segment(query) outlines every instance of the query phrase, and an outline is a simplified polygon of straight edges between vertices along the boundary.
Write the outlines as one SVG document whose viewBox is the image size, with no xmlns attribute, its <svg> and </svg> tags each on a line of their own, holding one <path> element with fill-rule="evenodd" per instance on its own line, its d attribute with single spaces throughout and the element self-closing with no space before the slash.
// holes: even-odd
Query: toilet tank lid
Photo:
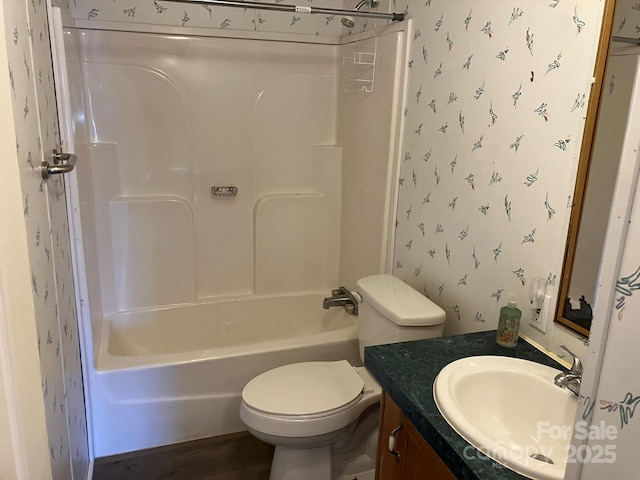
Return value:
<svg viewBox="0 0 640 480">
<path fill-rule="evenodd" d="M 443 309 L 438 306 L 419 292 L 396 277 L 388 274 L 378 274 L 363 278 L 357 281 L 358 292 L 362 295 L 363 301 L 368 303 L 379 312 L 394 323 L 401 326 L 432 326 L 444 323 L 446 319 L 446 315 Z"/>
</svg>

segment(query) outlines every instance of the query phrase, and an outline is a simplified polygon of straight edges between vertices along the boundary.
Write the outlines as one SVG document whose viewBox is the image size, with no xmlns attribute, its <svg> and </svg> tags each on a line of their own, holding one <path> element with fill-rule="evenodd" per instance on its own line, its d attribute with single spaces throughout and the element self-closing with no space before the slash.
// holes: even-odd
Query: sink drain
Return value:
<svg viewBox="0 0 640 480">
<path fill-rule="evenodd" d="M 554 464 L 553 460 L 546 456 L 541 454 L 534 454 L 530 455 L 530 457 L 538 461 L 540 461 L 549 464 Z"/>
</svg>

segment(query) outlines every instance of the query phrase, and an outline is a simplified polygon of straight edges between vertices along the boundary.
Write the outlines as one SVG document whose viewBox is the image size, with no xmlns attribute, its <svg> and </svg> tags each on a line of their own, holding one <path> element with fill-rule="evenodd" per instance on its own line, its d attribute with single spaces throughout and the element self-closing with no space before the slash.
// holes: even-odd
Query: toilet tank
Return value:
<svg viewBox="0 0 640 480">
<path fill-rule="evenodd" d="M 420 293 L 393 275 L 385 274 L 379 274 L 360 279 L 357 283 L 357 290 L 363 299 L 358 308 L 360 357 L 364 362 L 364 348 L 367 346 L 438 337 L 442 336 L 444 323 L 446 319 L 445 311 Z"/>
</svg>

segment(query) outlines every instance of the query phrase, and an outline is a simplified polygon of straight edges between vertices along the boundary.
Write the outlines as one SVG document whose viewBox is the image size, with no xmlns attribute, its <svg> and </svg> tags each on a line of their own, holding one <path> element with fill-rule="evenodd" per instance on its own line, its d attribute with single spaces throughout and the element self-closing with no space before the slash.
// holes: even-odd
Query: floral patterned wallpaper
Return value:
<svg viewBox="0 0 640 480">
<path fill-rule="evenodd" d="M 61 177 L 53 177 L 45 183 L 40 174 L 39 165 L 59 141 L 46 5 L 44 1 L 11 0 L 4 3 L 9 63 L 4 72 L 9 75 L 13 97 L 13 119 L 17 133 L 16 144 L 20 165 L 33 293 L 36 316 L 42 379 L 42 389 L 45 401 L 52 471 L 54 480 L 85 479 L 89 463 L 78 333 L 65 199 L 64 182 Z"/>
<path fill-rule="evenodd" d="M 395 274 L 429 296 L 447 312 L 446 333 L 452 334 L 496 328 L 499 309 L 513 293 L 523 313 L 523 331 L 531 336 L 546 340 L 529 326 L 529 289 L 532 278 L 543 277 L 551 295 L 557 293 L 569 215 L 569 205 L 577 165 L 603 7 L 602 1 L 569 2 L 565 0 L 538 2 L 493 1 L 490 8 L 481 8 L 472 0 L 411 2 L 395 0 L 397 10 L 406 10 L 415 23 L 409 82 L 396 240 Z"/>
<path fill-rule="evenodd" d="M 253 9 L 246 9 L 201 5 L 189 5 L 159 0 L 116 0 L 107 2 L 100 0 L 74 0 L 71 5 L 73 18 L 79 20 L 114 21 L 162 25 L 268 32 L 278 32 L 297 33 L 330 36 L 338 36 L 342 34 L 342 27 L 339 16 L 331 15 L 276 12 Z M 297 4 L 338 9 L 343 9 L 343 0 L 305 0 Z M 282 1 L 275 0 L 262 3 L 282 3 Z"/>
</svg>

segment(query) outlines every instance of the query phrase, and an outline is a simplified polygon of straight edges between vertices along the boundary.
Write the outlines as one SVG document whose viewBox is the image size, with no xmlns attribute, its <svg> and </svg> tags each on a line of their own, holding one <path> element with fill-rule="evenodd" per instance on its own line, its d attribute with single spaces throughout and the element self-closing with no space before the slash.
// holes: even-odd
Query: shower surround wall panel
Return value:
<svg viewBox="0 0 640 480">
<path fill-rule="evenodd" d="M 394 237 L 401 134 L 404 104 L 404 87 L 406 64 L 402 61 L 409 47 L 407 38 L 412 35 L 411 25 L 407 33 L 380 36 L 345 45 L 341 50 L 341 57 L 351 58 L 357 51 L 376 52 L 375 81 L 372 94 L 359 91 L 349 93 L 351 84 L 342 77 L 339 105 L 339 142 L 343 149 L 344 163 L 343 168 L 342 237 L 350 240 L 341 242 L 340 257 L 340 283 L 350 288 L 357 289 L 356 283 L 359 278 L 380 272 L 391 272 Z"/>
<path fill-rule="evenodd" d="M 298 290 L 326 290 L 337 284 L 341 159 L 339 147 L 316 149 L 314 145 L 336 145 L 335 47 L 216 38 L 212 39 L 86 30 L 79 33 L 90 129 L 89 148 L 103 312 L 105 316 L 119 311 L 191 302 L 224 295 L 250 294 L 256 289 L 264 293 L 280 293 Z M 262 248 L 266 243 L 277 247 L 283 253 L 275 256 L 300 259 L 294 271 L 275 271 L 273 249 Z M 239 190 L 236 198 L 212 197 L 213 186 L 235 186 Z M 284 233 L 280 218 L 296 218 L 296 228 Z M 320 263 L 305 270 L 304 259 L 322 259 Z"/>
</svg>

